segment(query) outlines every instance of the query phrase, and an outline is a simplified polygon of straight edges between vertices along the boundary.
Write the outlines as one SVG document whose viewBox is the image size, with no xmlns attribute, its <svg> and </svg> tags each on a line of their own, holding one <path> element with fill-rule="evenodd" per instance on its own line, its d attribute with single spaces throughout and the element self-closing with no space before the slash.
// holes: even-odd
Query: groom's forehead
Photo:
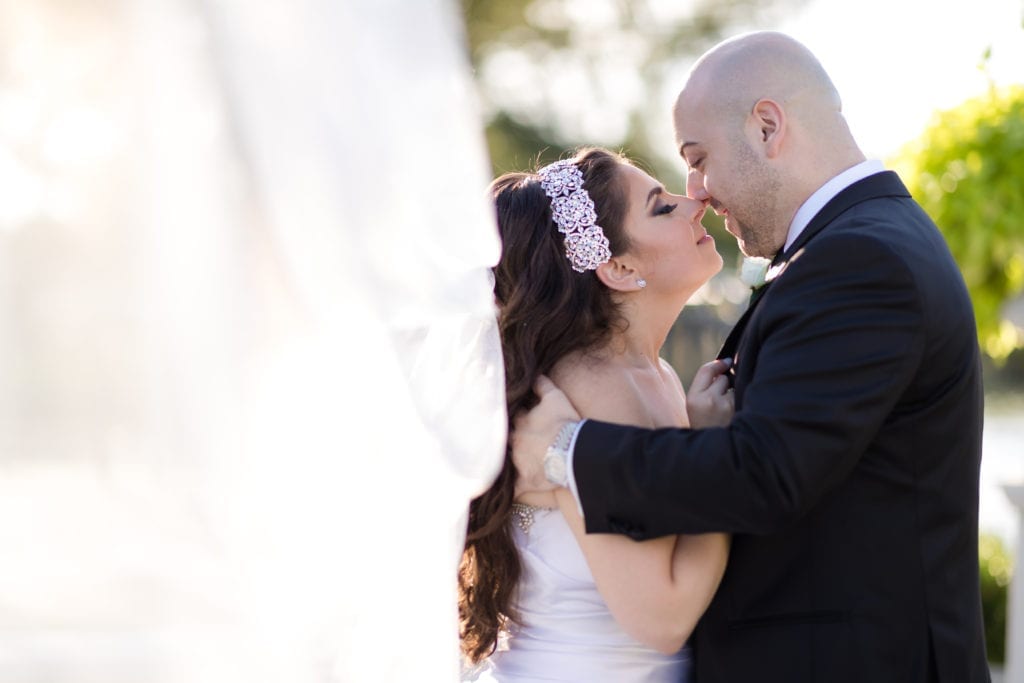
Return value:
<svg viewBox="0 0 1024 683">
<path fill-rule="evenodd" d="M 677 98 L 673 111 L 673 120 L 677 129 L 682 127 L 694 125 L 704 118 L 704 113 L 708 109 L 707 98 L 699 96 L 699 93 L 694 91 L 689 88 L 684 88 Z"/>
<path fill-rule="evenodd" d="M 674 112 L 673 122 L 677 146 L 681 153 L 683 145 L 699 144 L 707 135 L 708 123 L 701 118 L 698 110 L 680 105 Z"/>
</svg>

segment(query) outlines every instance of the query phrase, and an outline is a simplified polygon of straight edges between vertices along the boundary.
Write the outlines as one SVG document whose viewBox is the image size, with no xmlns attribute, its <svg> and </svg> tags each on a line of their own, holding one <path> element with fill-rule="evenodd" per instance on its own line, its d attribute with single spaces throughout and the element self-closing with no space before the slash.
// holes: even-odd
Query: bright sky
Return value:
<svg viewBox="0 0 1024 683">
<path fill-rule="evenodd" d="M 1024 1 L 1015 0 L 861 0 L 855 3 L 838 3 L 833 0 L 812 0 L 804 10 L 777 28 L 800 40 L 818 56 L 838 87 L 851 128 L 866 155 L 884 158 L 923 131 L 935 109 L 947 109 L 985 90 L 988 80 L 977 68 L 987 47 L 993 49 L 988 70 L 996 84 L 1024 83 Z"/>
</svg>

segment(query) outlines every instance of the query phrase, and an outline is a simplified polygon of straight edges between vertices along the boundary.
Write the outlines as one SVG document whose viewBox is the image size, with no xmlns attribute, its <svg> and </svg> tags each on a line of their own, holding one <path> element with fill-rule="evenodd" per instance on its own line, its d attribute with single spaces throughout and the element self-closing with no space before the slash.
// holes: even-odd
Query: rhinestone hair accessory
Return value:
<svg viewBox="0 0 1024 683">
<path fill-rule="evenodd" d="M 551 212 L 558 229 L 564 236 L 566 255 L 573 269 L 578 272 L 596 269 L 611 258 L 609 243 L 597 221 L 594 203 L 583 186 L 583 174 L 571 160 L 561 160 L 544 167 L 538 171 L 542 188 L 551 200 Z"/>
</svg>

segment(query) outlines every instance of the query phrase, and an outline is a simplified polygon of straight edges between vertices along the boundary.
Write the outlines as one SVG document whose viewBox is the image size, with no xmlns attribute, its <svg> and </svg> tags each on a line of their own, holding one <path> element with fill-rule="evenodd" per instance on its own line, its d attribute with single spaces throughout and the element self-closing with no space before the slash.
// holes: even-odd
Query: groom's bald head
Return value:
<svg viewBox="0 0 1024 683">
<path fill-rule="evenodd" d="M 730 118 L 746 116 L 759 99 L 772 99 L 787 107 L 792 115 L 813 112 L 815 117 L 831 112 L 838 116 L 841 109 L 840 97 L 833 83 L 816 57 L 803 45 L 789 36 L 775 32 L 759 32 L 742 35 L 720 43 L 702 56 L 693 66 L 686 84 L 677 100 L 677 112 L 688 103 L 697 102 L 701 107 L 714 109 L 717 114 Z"/>
</svg>

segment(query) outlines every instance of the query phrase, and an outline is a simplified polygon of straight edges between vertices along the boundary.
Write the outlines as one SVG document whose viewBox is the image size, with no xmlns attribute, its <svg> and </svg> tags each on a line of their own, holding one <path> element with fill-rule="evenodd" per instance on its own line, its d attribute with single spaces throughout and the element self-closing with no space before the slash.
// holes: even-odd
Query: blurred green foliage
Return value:
<svg viewBox="0 0 1024 683">
<path fill-rule="evenodd" d="M 981 534 L 979 541 L 979 556 L 982 603 L 988 660 L 993 663 L 1002 664 L 1005 660 L 1005 651 L 1008 589 L 1013 573 L 1012 561 L 1000 538 L 991 534 Z"/>
<path fill-rule="evenodd" d="M 895 163 L 911 192 L 940 227 L 963 273 L 974 304 L 980 343 L 988 355 L 1000 363 L 1024 344 L 1024 335 L 1018 327 L 1004 317 L 1006 303 L 1024 291 L 1024 124 L 1024 86 L 1018 85 L 1002 89 L 992 88 L 985 94 L 949 110 L 937 113 L 921 137 L 904 148 Z"/>
</svg>

